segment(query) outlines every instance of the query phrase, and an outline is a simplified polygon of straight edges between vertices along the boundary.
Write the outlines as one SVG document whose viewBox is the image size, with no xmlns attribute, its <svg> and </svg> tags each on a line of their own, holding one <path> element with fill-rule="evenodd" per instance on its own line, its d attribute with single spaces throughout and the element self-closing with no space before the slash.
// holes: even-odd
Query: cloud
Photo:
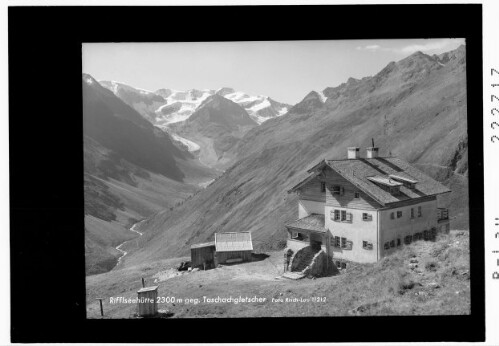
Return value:
<svg viewBox="0 0 499 346">
<path fill-rule="evenodd" d="M 357 50 L 361 50 L 374 51 L 381 49 L 382 47 L 378 45 L 368 45 L 366 46 L 360 46 L 356 47 Z"/>
<path fill-rule="evenodd" d="M 456 40 L 439 40 L 441 41 L 430 41 L 426 43 L 422 44 L 410 45 L 403 47 L 399 49 L 395 49 L 395 53 L 396 52 L 403 54 L 411 54 L 417 51 L 426 52 L 431 52 L 444 50 L 450 50 L 453 48 L 455 48 Z M 462 41 L 459 43 L 464 44 L 464 41 L 461 40 L 456 41 Z"/>
<path fill-rule="evenodd" d="M 373 52 L 380 51 L 389 52 L 404 55 L 409 55 L 417 51 L 429 53 L 448 51 L 457 48 L 457 46 L 461 44 L 465 44 L 464 39 L 444 39 L 440 40 L 427 40 L 429 41 L 421 44 L 413 44 L 407 45 L 400 47 L 384 47 L 379 45 L 375 45 L 357 46 L 355 50 L 368 51 Z"/>
</svg>

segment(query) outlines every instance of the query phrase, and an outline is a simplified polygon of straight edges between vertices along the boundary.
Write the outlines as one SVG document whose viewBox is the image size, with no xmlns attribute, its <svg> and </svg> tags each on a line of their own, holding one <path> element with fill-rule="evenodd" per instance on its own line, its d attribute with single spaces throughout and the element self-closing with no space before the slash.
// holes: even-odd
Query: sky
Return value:
<svg viewBox="0 0 499 346">
<path fill-rule="evenodd" d="M 249 94 L 269 96 L 277 101 L 292 104 L 298 103 L 312 90 L 322 90 L 328 87 L 333 87 L 347 81 L 349 77 L 360 78 L 374 75 L 385 67 L 390 61 L 398 61 L 417 51 L 432 55 L 452 50 L 465 43 L 464 39 L 413 39 L 409 40 L 349 40 L 327 41 L 262 41 L 240 42 L 191 42 L 153 43 L 84 43 L 82 49 L 82 70 L 98 80 L 112 80 L 125 83 L 135 87 L 153 91 L 162 88 L 181 90 L 196 89 L 217 89 L 223 87 L 230 87 Z"/>
</svg>

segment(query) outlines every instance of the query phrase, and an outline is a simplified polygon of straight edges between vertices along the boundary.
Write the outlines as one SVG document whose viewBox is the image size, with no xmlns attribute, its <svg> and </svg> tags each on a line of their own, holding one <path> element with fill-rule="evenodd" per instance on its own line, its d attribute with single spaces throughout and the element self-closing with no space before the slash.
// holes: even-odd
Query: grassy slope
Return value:
<svg viewBox="0 0 499 346">
<path fill-rule="evenodd" d="M 418 241 L 375 264 L 361 265 L 349 268 L 340 275 L 312 280 L 306 279 L 296 281 L 274 278 L 282 273 L 282 253 L 274 252 L 265 260 L 179 275 L 158 283 L 153 282 L 159 275 L 165 277 L 171 267 L 179 263 L 183 258 L 165 260 L 87 277 L 87 316 L 91 318 L 99 317 L 98 303 L 93 299 L 97 297 L 113 297 L 120 296 L 136 298 L 136 292 L 141 286 L 141 277 L 145 278 L 148 285 L 159 284 L 158 296 L 183 298 L 222 297 L 256 296 L 267 298 L 267 303 L 255 303 L 237 304 L 231 303 L 186 305 L 182 303 L 172 304 L 159 304 L 159 309 L 166 309 L 174 313 L 174 318 L 193 317 L 253 317 L 371 315 L 447 315 L 470 314 L 469 256 L 469 233 L 452 231 L 450 235 L 442 236 L 435 242 Z M 104 307 L 107 318 L 128 318 L 136 312 L 136 304 L 110 304 L 106 298 Z M 270 303 L 271 298 L 296 298 L 325 297 L 327 301 L 319 303 Z M 418 260 L 418 268 L 415 272 L 409 268 L 411 258 Z"/>
<path fill-rule="evenodd" d="M 134 223 L 161 210 L 173 207 L 194 194 L 200 189 L 196 186 L 177 182 L 159 175 L 151 174 L 148 179 L 135 177 L 137 185 L 133 186 L 113 179 L 107 181 L 97 178 L 108 188 L 109 193 L 116 197 L 123 205 L 122 209 L 115 210 L 116 219 L 112 221 L 99 219 L 89 215 L 85 217 L 86 239 L 86 261 L 87 273 L 93 274 L 112 269 L 121 253 L 114 248 L 123 242 L 137 237 L 136 233 L 127 231 Z M 138 246 L 134 243 L 122 248 L 128 251 Z"/>
<path fill-rule="evenodd" d="M 85 215 L 85 236 L 87 274 L 92 274 L 111 269 L 121 253 L 114 249 L 117 245 L 138 235 L 127 230 L 132 224 L 161 210 L 171 208 L 199 190 L 199 183 L 212 179 L 216 173 L 204 166 L 193 156 L 177 147 L 166 133 L 156 128 L 133 109 L 124 103 L 110 91 L 102 87 L 88 75 L 83 75 L 84 125 Z"/>
<path fill-rule="evenodd" d="M 135 265 L 164 258 L 187 255 L 190 244 L 212 239 L 215 232 L 228 231 L 251 231 L 256 249 L 275 250 L 284 244 L 285 234 L 282 223 L 297 216 L 297 198 L 285 192 L 305 177 L 307 168 L 324 158 L 344 158 L 348 146 L 368 147 L 373 137 L 381 150 L 381 156 L 391 154 L 408 160 L 451 187 L 454 192 L 442 200 L 442 205 L 450 207 L 453 228 L 467 229 L 467 166 L 466 147 L 460 144 L 467 142 L 465 63 L 448 63 L 445 67 L 433 66 L 431 71 L 416 79 L 409 78 L 413 70 L 411 61 L 400 63 L 399 70 L 383 71 L 366 82 L 345 87 L 337 98 L 333 99 L 324 107 L 306 112 L 291 112 L 285 116 L 270 120 L 249 132 L 234 150 L 239 160 L 205 190 L 172 211 L 163 211 L 140 226 L 148 233 L 140 250 L 128 255 L 128 265 Z"/>
</svg>

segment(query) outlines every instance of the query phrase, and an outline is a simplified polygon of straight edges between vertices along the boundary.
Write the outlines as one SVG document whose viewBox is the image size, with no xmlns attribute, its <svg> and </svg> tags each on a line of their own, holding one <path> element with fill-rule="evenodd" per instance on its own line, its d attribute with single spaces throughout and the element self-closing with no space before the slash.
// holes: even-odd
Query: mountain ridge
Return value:
<svg viewBox="0 0 499 346">
<path fill-rule="evenodd" d="M 122 82 L 101 80 L 100 83 L 107 88 L 140 113 L 155 125 L 163 127 L 167 127 L 168 124 L 186 120 L 201 104 L 205 100 L 210 96 L 216 94 L 224 97 L 232 101 L 241 105 L 248 113 L 253 120 L 260 124 L 272 118 L 284 115 L 291 106 L 285 103 L 279 102 L 267 96 L 258 95 L 254 96 L 238 91 L 230 87 L 224 87 L 217 89 L 198 89 L 180 90 L 165 88 L 161 88 L 153 91 L 137 88 Z"/>
</svg>

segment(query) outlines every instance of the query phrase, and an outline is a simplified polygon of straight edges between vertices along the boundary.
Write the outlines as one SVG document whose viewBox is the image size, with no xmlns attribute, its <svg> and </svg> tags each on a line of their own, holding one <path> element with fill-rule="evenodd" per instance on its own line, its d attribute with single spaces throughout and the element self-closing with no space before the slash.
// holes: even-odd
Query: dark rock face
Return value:
<svg viewBox="0 0 499 346">
<path fill-rule="evenodd" d="M 153 125 L 145 119 L 133 109 L 127 105 L 108 90 L 104 88 L 90 76 L 84 74 L 83 87 L 83 120 L 85 136 L 118 155 L 121 159 L 147 170 L 164 175 L 175 180 L 181 180 L 185 176 L 176 165 L 175 157 L 183 157 L 183 153 L 173 144 L 168 135 L 161 131 L 156 131 Z"/>
<path fill-rule="evenodd" d="M 206 124 L 211 123 L 215 123 L 228 128 L 234 128 L 238 126 L 254 126 L 256 124 L 242 107 L 235 103 L 217 94 L 206 99 L 196 112 L 192 114 L 190 118 L 185 122 L 190 123 L 200 122 Z"/>
</svg>

